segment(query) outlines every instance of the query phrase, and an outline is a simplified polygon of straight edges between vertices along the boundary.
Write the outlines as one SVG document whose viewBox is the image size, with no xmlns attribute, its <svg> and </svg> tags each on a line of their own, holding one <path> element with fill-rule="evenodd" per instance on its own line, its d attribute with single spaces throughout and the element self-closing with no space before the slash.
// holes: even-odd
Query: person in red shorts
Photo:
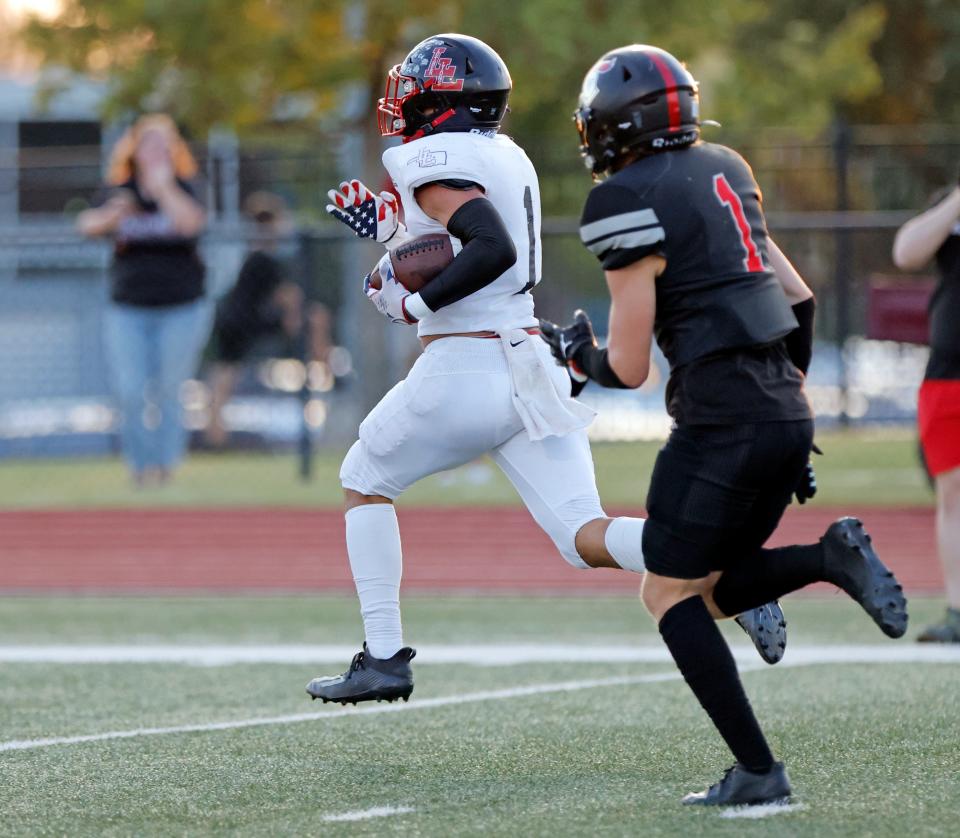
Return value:
<svg viewBox="0 0 960 838">
<path fill-rule="evenodd" d="M 947 598 L 947 610 L 944 620 L 927 628 L 918 639 L 922 642 L 960 643 L 960 184 L 935 197 L 935 202 L 928 210 L 904 224 L 896 234 L 892 258 L 899 269 L 911 271 L 920 270 L 934 257 L 938 268 L 939 280 L 929 305 L 930 335 L 930 356 L 919 395 L 918 422 L 924 457 L 935 482 L 937 501 L 937 531 L 938 551 L 944 572 Z"/>
</svg>

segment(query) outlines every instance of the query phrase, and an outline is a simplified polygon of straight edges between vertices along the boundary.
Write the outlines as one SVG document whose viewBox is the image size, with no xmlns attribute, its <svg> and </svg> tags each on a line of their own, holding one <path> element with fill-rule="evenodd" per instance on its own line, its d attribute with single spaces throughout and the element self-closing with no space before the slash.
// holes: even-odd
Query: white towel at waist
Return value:
<svg viewBox="0 0 960 838">
<path fill-rule="evenodd" d="M 537 441 L 549 436 L 562 436 L 587 427 L 596 415 L 595 411 L 570 397 L 569 393 L 561 394 L 554 382 L 555 376 L 547 364 L 553 362 L 544 358 L 545 353 L 538 352 L 539 337 L 520 329 L 498 331 L 511 374 L 513 402 L 531 441 Z"/>
</svg>

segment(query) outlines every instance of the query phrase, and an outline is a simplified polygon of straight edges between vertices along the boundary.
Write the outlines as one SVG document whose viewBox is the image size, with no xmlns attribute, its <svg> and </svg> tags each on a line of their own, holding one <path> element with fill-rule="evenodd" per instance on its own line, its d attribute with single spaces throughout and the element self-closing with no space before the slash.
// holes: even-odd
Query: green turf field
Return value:
<svg viewBox="0 0 960 838">
<path fill-rule="evenodd" d="M 190 458 L 174 483 L 161 489 L 133 491 L 118 460 L 101 459 L 58 461 L 33 460 L 6 463 L 0 470 L 0 504 L 4 508 L 138 506 L 319 505 L 338 505 L 341 497 L 338 476 L 342 451 L 321 451 L 316 454 L 314 479 L 308 485 L 298 481 L 294 455 L 196 455 Z M 924 505 L 932 503 L 932 496 L 917 460 L 915 435 L 910 430 L 821 434 L 818 440 L 826 455 L 815 459 L 820 488 L 817 503 Z M 519 502 L 515 493 L 493 464 L 480 464 L 428 478 L 410 490 L 403 498 L 403 504 L 497 504 Z M 601 496 L 606 505 L 634 505 L 645 497 L 648 480 L 659 443 L 598 444 L 593 447 Z"/>
<path fill-rule="evenodd" d="M 659 650 L 656 634 L 635 599 L 425 598 L 407 601 L 404 620 L 409 639 L 421 647 L 414 698 L 407 705 L 369 705 L 374 712 L 311 705 L 302 691 L 307 678 L 345 665 L 286 662 L 199 666 L 174 663 L 0 663 L 0 833 L 7 835 L 414 835 L 418 836 L 755 835 L 838 836 L 953 835 L 960 810 L 960 718 L 956 712 L 960 665 L 945 663 L 796 664 L 802 651 L 836 649 L 838 644 L 865 644 L 880 657 L 923 647 L 886 640 L 855 607 L 840 598 L 786 600 L 791 633 L 787 659 L 775 668 L 754 662 L 735 626 L 725 627 L 748 663 L 744 680 L 777 753 L 788 762 L 799 807 L 762 820 L 728 819 L 717 812 L 680 808 L 677 797 L 716 779 L 730 760 L 669 662 L 537 662 L 506 666 L 430 663 L 430 649 L 470 643 L 513 649 L 519 644 L 570 644 L 605 649 Z M 71 644 L 68 654 L 93 644 L 137 644 L 137 648 L 265 644 L 274 649 L 301 648 L 287 644 L 354 644 L 360 630 L 352 598 L 0 599 L 0 652 Z M 175 728 L 157 734 L 12 749 L 9 742 L 132 731 L 144 728 Z M 940 602 L 920 600 L 910 604 L 914 630 L 938 612 Z M 376 807 L 386 807 L 384 817 L 329 821 Z M 210 724 L 266 720 L 269 724 L 209 729 Z M 600 687 L 590 680 L 621 679 Z"/>
</svg>

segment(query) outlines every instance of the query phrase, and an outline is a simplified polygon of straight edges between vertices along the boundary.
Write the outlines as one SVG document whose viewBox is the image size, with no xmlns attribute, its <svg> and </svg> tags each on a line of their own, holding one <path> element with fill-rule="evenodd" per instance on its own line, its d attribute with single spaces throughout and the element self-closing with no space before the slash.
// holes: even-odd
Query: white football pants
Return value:
<svg viewBox="0 0 960 838">
<path fill-rule="evenodd" d="M 534 442 L 529 439 L 511 398 L 511 379 L 500 339 L 450 337 L 430 342 L 405 379 L 390 390 L 359 427 L 359 438 L 344 459 L 340 474 L 343 487 L 367 495 L 379 495 L 393 500 L 422 477 L 465 464 L 488 453 L 515 487 L 537 523 L 548 534 L 565 560 L 577 568 L 589 567 L 576 552 L 575 537 L 580 528 L 589 521 L 604 517 L 596 485 L 593 463 L 585 430 Z M 551 360 L 546 344 L 535 338 L 561 393 L 569 391 L 567 372 Z"/>
</svg>

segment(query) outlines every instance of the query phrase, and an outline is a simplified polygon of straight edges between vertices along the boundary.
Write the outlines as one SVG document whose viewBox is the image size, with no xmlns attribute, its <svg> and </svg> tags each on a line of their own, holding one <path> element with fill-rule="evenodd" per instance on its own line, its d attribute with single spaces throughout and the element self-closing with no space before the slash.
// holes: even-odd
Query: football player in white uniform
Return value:
<svg viewBox="0 0 960 838">
<path fill-rule="evenodd" d="M 607 518 L 599 500 L 586 430 L 594 412 L 572 398 L 569 373 L 554 363 L 548 347 L 539 336 L 531 292 L 541 274 L 540 201 L 537 174 L 523 150 L 499 131 L 512 85 L 506 66 L 493 49 L 473 37 L 444 34 L 422 41 L 389 73 L 385 97 L 378 103 L 381 134 L 403 136 L 403 144 L 386 150 L 382 158 L 402 202 L 406 225 L 400 224 L 396 196 L 387 192 L 376 195 L 357 180 L 330 191 L 328 211 L 360 235 L 384 243 L 388 251 L 377 267 L 380 289 L 365 281 L 365 293 L 384 315 L 396 323 L 416 324 L 425 350 L 405 379 L 395 386 L 360 425 L 359 438 L 344 459 L 340 475 L 346 498 L 346 541 L 367 640 L 343 676 L 313 679 L 306 688 L 312 697 L 341 703 L 409 697 L 413 687 L 410 662 L 416 652 L 403 644 L 399 603 L 402 560 L 400 535 L 393 500 L 419 479 L 487 455 L 502 469 L 565 560 L 577 568 L 610 567 L 643 572 L 642 518 Z M 389 251 L 411 238 L 429 233 L 449 233 L 457 257 L 431 282 L 412 295 L 393 277 Z M 742 623 L 764 657 L 780 659 L 783 641 L 782 614 L 777 606 L 763 606 Z"/>
</svg>

